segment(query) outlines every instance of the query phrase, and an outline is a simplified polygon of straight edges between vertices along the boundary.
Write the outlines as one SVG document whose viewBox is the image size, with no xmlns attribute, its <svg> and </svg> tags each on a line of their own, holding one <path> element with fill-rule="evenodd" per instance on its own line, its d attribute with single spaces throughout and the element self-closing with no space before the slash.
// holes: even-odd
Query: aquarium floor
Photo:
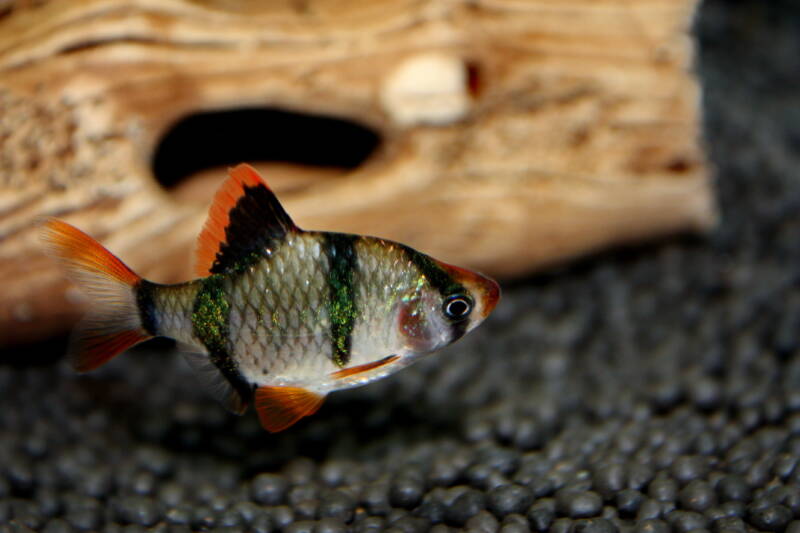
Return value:
<svg viewBox="0 0 800 533">
<path fill-rule="evenodd" d="M 0 531 L 189 531 L 420 531 L 467 527 L 474 530 L 581 532 L 800 531 L 800 90 L 800 7 L 794 2 L 710 0 L 703 5 L 697 25 L 699 71 L 704 89 L 707 145 L 715 168 L 722 215 L 718 229 L 707 238 L 683 238 L 594 257 L 562 270 L 505 286 L 504 300 L 486 325 L 452 348 L 380 383 L 332 395 L 318 414 L 281 435 L 263 433 L 254 414 L 230 416 L 200 390 L 182 362 L 163 345 L 144 347 L 89 375 L 76 377 L 63 363 L 23 365 L 34 351 L 11 354 L 16 364 L 0 368 Z"/>
</svg>

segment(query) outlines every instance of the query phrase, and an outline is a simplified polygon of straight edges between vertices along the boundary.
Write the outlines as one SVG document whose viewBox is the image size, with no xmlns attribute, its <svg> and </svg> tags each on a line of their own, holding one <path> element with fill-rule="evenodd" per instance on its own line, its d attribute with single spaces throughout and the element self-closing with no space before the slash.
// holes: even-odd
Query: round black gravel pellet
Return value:
<svg viewBox="0 0 800 533">
<path fill-rule="evenodd" d="M 660 518 L 662 514 L 662 509 L 660 503 L 651 499 L 645 499 L 641 504 L 637 513 L 637 521 L 642 521 L 652 519 Z"/>
<path fill-rule="evenodd" d="M 190 511 L 192 515 L 191 520 L 191 525 L 193 529 L 211 528 L 216 526 L 218 517 L 216 513 L 211 508 L 204 506 L 199 506 L 197 507 L 193 507 Z"/>
<path fill-rule="evenodd" d="M 486 496 L 481 492 L 473 489 L 469 489 L 456 498 L 448 507 L 445 514 L 445 518 L 448 523 L 459 527 L 464 526 L 471 517 L 475 516 L 486 508 Z"/>
<path fill-rule="evenodd" d="M 483 510 L 466 520 L 465 525 L 466 530 L 484 533 L 493 533 L 499 531 L 499 522 L 490 512 Z"/>
<path fill-rule="evenodd" d="M 293 508 L 295 519 L 299 521 L 307 521 L 316 520 L 318 516 L 319 505 L 319 501 L 310 499 L 301 501 L 293 505 Z"/>
<path fill-rule="evenodd" d="M 424 486 L 420 481 L 414 478 L 401 478 L 396 479 L 392 484 L 389 493 L 389 501 L 392 506 L 411 509 L 417 506 L 421 501 L 424 494 Z"/>
<path fill-rule="evenodd" d="M 627 482 L 625 469 L 623 465 L 615 463 L 609 465 L 605 465 L 599 468 L 593 475 L 593 485 L 595 489 L 606 500 L 610 499 L 618 492 L 625 488 Z"/>
<path fill-rule="evenodd" d="M 334 518 L 346 523 L 352 521 L 356 505 L 355 500 L 345 493 L 340 491 L 330 491 L 322 495 L 318 510 L 319 519 L 328 518 Z"/>
<path fill-rule="evenodd" d="M 678 481 L 682 483 L 686 483 L 695 479 L 702 478 L 708 474 L 709 466 L 707 458 L 700 456 L 681 456 L 674 461 L 670 469 L 672 476 Z"/>
<path fill-rule="evenodd" d="M 316 522 L 312 520 L 300 520 L 292 523 L 285 527 L 283 530 L 286 533 L 314 533 Z"/>
<path fill-rule="evenodd" d="M 592 518 L 590 519 L 580 519 L 575 522 L 573 529 L 573 533 L 617 533 L 619 528 L 610 520 L 603 518 Z"/>
<path fill-rule="evenodd" d="M 695 479 L 683 488 L 680 492 L 680 502 L 683 508 L 694 511 L 703 512 L 710 508 L 716 504 L 716 495 L 713 489 L 708 482 Z"/>
<path fill-rule="evenodd" d="M 165 514 L 165 519 L 168 523 L 176 525 L 187 525 L 191 523 L 192 517 L 192 510 L 187 506 L 182 506 L 176 507 L 167 510 Z"/>
<path fill-rule="evenodd" d="M 276 528 L 272 519 L 267 513 L 262 513 L 252 518 L 254 519 L 248 521 L 250 530 L 254 533 L 269 533 L 276 530 Z"/>
<path fill-rule="evenodd" d="M 528 509 L 526 516 L 533 531 L 543 532 L 548 530 L 555 519 L 556 511 L 555 499 L 546 498 L 537 501 Z"/>
<path fill-rule="evenodd" d="M 384 519 L 380 517 L 368 517 L 356 524 L 354 530 L 355 528 L 356 533 L 369 533 L 383 531 L 384 527 Z"/>
<path fill-rule="evenodd" d="M 566 489 L 556 492 L 557 511 L 572 518 L 586 518 L 596 516 L 601 512 L 603 503 L 600 495 L 592 491 L 577 491 Z"/>
<path fill-rule="evenodd" d="M 258 516 L 266 514 L 263 508 L 249 501 L 239 501 L 231 508 L 242 520 L 245 524 L 249 524 Z"/>
<path fill-rule="evenodd" d="M 550 529 L 550 533 L 571 533 L 574 526 L 574 521 L 568 518 L 563 517 L 557 519 L 552 525 Z"/>
<path fill-rule="evenodd" d="M 747 527 L 745 523 L 741 518 L 737 517 L 727 516 L 714 521 L 712 525 L 714 531 L 720 532 L 724 531 L 730 533 L 736 532 L 740 533 L 744 533 L 747 531 Z"/>
<path fill-rule="evenodd" d="M 140 496 L 125 496 L 117 499 L 114 503 L 115 514 L 122 523 L 125 523 L 150 527 L 157 523 L 161 517 L 161 513 L 157 504 L 151 498 Z"/>
<path fill-rule="evenodd" d="M 430 522 L 425 519 L 426 518 L 407 515 L 392 522 L 391 525 L 392 529 L 403 533 L 426 533 L 430 528 Z"/>
<path fill-rule="evenodd" d="M 635 533 L 671 533 L 670 525 L 665 521 L 658 519 L 645 519 L 647 520 L 638 521 L 635 528 Z"/>
<path fill-rule="evenodd" d="M 447 508 L 443 502 L 430 498 L 426 498 L 414 512 L 415 515 L 423 517 L 427 519 L 433 524 L 437 524 L 444 521 L 445 519 Z"/>
<path fill-rule="evenodd" d="M 104 524 L 103 514 L 99 509 L 83 508 L 68 511 L 64 518 L 76 529 L 80 531 L 90 531 L 97 530 Z"/>
<path fill-rule="evenodd" d="M 221 513 L 218 521 L 217 522 L 217 526 L 221 528 L 225 528 L 236 527 L 242 526 L 244 522 L 239 514 L 233 510 L 226 510 Z"/>
<path fill-rule="evenodd" d="M 647 487 L 654 477 L 654 473 L 653 469 L 650 465 L 639 462 L 635 462 L 628 467 L 627 472 L 628 481 L 627 484 L 628 488 L 642 491 L 646 487 Z"/>
<path fill-rule="evenodd" d="M 323 518 L 318 521 L 315 528 L 315 533 L 347 533 L 348 529 L 347 525 L 341 520 L 331 517 Z"/>
<path fill-rule="evenodd" d="M 288 487 L 288 483 L 286 479 L 276 474 L 262 473 L 255 477 L 251 484 L 251 497 L 254 502 L 264 505 L 278 505 L 285 502 Z"/>
<path fill-rule="evenodd" d="M 648 495 L 655 500 L 661 502 L 665 502 L 676 501 L 678 494 L 678 483 L 674 480 L 665 476 L 658 477 L 651 482 L 648 489 Z"/>
<path fill-rule="evenodd" d="M 494 513 L 497 517 L 502 518 L 511 513 L 524 513 L 533 502 L 534 498 L 532 491 L 528 487 L 512 484 L 497 487 L 491 490 L 488 494 L 487 504 L 490 511 Z"/>
<path fill-rule="evenodd" d="M 528 521 L 525 516 L 517 513 L 511 513 L 513 514 L 506 515 L 502 521 L 501 527 L 512 526 L 518 526 L 523 527 L 527 532 L 529 529 L 529 525 Z"/>
<path fill-rule="evenodd" d="M 716 488 L 720 501 L 724 502 L 729 501 L 746 501 L 750 499 L 751 495 L 751 490 L 744 478 L 736 475 L 728 475 L 719 481 Z"/>
<path fill-rule="evenodd" d="M 68 522 L 60 518 L 55 519 L 51 520 L 47 523 L 41 533 L 71 533 L 74 531 Z"/>
<path fill-rule="evenodd" d="M 761 509 L 756 510 L 750 513 L 749 522 L 755 527 L 760 530 L 771 531 L 782 531 L 789 523 L 793 517 L 792 511 L 787 507 L 783 505 L 774 505 Z"/>
<path fill-rule="evenodd" d="M 684 533 L 697 529 L 703 529 L 707 528 L 709 520 L 705 515 L 691 511 L 675 510 L 665 515 L 666 520 L 677 532 Z"/>
<path fill-rule="evenodd" d="M 631 489 L 625 489 L 616 493 L 616 506 L 620 516 L 627 517 L 632 517 L 636 515 L 641 505 L 645 498 L 643 494 L 637 490 Z"/>
</svg>

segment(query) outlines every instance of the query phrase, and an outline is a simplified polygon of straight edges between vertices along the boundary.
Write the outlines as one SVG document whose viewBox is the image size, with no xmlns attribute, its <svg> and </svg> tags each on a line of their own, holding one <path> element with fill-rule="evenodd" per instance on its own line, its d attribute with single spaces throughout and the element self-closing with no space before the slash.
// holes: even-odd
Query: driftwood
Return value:
<svg viewBox="0 0 800 533">
<path fill-rule="evenodd" d="M 438 0 L 237 2 L 230 0 L 118 0 L 50 1 L 0 0 L 0 285 L 0 345 L 40 337 L 66 328 L 80 309 L 80 301 L 38 247 L 35 224 L 40 216 L 60 216 L 100 239 L 138 272 L 159 282 L 177 281 L 189 277 L 193 243 L 223 169 L 210 170 L 167 191 L 155 181 L 149 162 L 161 138 L 177 120 L 196 112 L 247 107 L 267 107 L 344 118 L 376 130 L 383 142 L 365 163 L 348 172 L 314 172 L 291 165 L 260 165 L 275 182 L 285 206 L 301 227 L 375 234 L 405 242 L 441 258 L 501 276 L 516 275 L 606 246 L 678 231 L 706 229 L 715 218 L 706 168 L 698 147 L 698 89 L 690 74 L 692 55 L 687 31 L 697 0 Z"/>
</svg>

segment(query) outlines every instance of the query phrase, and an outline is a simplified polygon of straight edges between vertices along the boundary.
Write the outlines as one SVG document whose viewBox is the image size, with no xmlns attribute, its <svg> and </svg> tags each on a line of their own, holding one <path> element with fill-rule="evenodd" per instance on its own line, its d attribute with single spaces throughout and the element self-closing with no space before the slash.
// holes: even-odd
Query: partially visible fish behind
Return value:
<svg viewBox="0 0 800 533">
<path fill-rule="evenodd" d="M 90 297 L 90 310 L 73 335 L 69 358 L 79 372 L 95 369 L 133 345 L 158 335 L 176 339 L 190 362 L 205 377 L 209 387 L 228 409 L 240 415 L 253 402 L 263 427 L 272 432 L 283 430 L 318 409 L 328 392 L 369 383 L 405 367 L 419 357 L 450 344 L 481 323 L 495 307 L 500 293 L 497 283 L 480 274 L 443 263 L 404 245 L 375 237 L 301 230 L 294 224 L 268 186 L 248 164 L 235 167 L 217 193 L 198 241 L 196 272 L 200 279 L 173 285 L 158 284 L 142 279 L 92 238 L 67 223 L 53 219 L 44 224 L 42 237 L 49 250 Z"/>
</svg>

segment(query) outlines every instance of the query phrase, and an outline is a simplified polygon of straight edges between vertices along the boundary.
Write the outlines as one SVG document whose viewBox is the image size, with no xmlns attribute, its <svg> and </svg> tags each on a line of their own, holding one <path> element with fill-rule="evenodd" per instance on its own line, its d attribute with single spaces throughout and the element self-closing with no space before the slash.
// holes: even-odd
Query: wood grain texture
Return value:
<svg viewBox="0 0 800 533">
<path fill-rule="evenodd" d="M 41 251 L 36 238 L 36 220 L 43 216 L 60 216 L 101 240 L 140 274 L 158 281 L 177 281 L 190 276 L 193 243 L 222 172 L 185 182 L 177 192 L 164 191 L 153 178 L 150 161 L 161 136 L 181 117 L 200 111 L 262 106 L 346 118 L 372 127 L 382 135 L 381 148 L 359 168 L 332 178 L 310 179 L 307 170 L 262 164 L 269 180 L 273 169 L 286 184 L 281 199 L 300 227 L 374 234 L 402 241 L 441 258 L 500 276 L 518 275 L 607 246 L 679 231 L 706 229 L 716 220 L 707 170 L 698 143 L 699 97 L 691 72 L 692 48 L 687 32 L 697 0 L 380 0 L 306 0 L 262 2 L 166 0 L 0 1 L 0 284 L 0 345 L 43 336 L 66 328 L 80 310 L 81 301 Z M 307 185 L 292 188 L 295 177 Z"/>
</svg>

